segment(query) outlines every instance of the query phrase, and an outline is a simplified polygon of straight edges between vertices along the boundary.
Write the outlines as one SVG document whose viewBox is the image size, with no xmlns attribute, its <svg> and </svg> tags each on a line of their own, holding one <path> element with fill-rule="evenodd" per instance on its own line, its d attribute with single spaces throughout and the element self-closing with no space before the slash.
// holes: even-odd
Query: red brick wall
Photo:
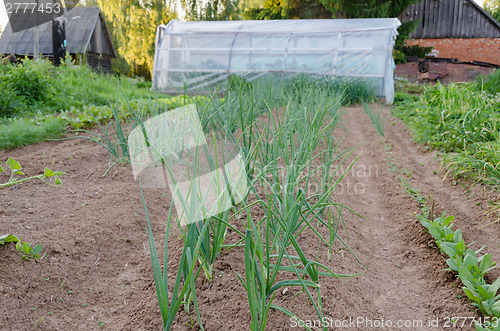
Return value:
<svg viewBox="0 0 500 331">
<path fill-rule="evenodd" d="M 406 41 L 408 45 L 420 45 L 426 47 L 432 46 L 435 49 L 439 51 L 439 57 L 448 58 L 456 58 L 461 61 L 471 62 L 474 61 L 480 61 L 492 63 L 500 65 L 500 38 L 473 38 L 469 39 L 465 38 L 456 38 L 452 39 L 409 39 Z"/>
</svg>

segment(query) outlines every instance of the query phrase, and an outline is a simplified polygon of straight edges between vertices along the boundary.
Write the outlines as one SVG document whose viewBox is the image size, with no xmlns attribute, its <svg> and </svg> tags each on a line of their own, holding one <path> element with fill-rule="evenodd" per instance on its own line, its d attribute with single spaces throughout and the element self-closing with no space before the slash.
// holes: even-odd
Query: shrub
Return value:
<svg viewBox="0 0 500 331">
<path fill-rule="evenodd" d="M 34 62 L 24 58 L 19 65 L 0 64 L 0 88 L 2 92 L 0 96 L 0 116 L 12 117 L 21 113 L 30 113 L 34 111 L 41 111 L 46 114 L 76 109 L 80 110 L 89 105 L 102 106 L 108 106 L 118 100 L 142 98 L 149 98 L 151 82 L 142 82 L 129 78 L 123 78 L 96 73 L 87 67 L 77 67 L 68 62 L 58 67 L 53 67 L 51 63 L 45 60 Z"/>
<path fill-rule="evenodd" d="M 54 97 L 55 89 L 52 82 L 54 77 L 50 71 L 51 67 L 46 62 L 41 65 L 34 65 L 30 60 L 23 60 L 21 65 L 16 68 L 16 70 L 11 70 L 10 74 L 4 78 L 8 87 L 12 91 L 28 105 L 32 105 L 38 102 L 44 103 L 49 101 Z"/>
<path fill-rule="evenodd" d="M 426 54 L 430 53 L 433 48 L 434 47 L 425 47 L 418 45 L 414 45 L 410 46 L 402 46 L 400 50 L 404 53 L 405 57 L 410 57 L 415 56 L 419 58 L 425 58 Z"/>
</svg>

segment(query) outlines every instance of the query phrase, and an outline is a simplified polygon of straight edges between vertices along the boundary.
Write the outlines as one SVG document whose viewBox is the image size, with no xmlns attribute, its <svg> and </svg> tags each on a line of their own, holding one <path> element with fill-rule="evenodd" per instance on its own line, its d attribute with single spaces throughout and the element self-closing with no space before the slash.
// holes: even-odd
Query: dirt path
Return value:
<svg viewBox="0 0 500 331">
<path fill-rule="evenodd" d="M 412 174 L 410 180 L 414 186 L 422 190 L 423 195 L 430 196 L 435 203 L 435 213 L 439 214 L 444 211 L 455 216 L 455 227 L 463 229 L 465 243 L 475 243 L 470 247 L 476 250 L 484 246 L 486 252 L 492 255 L 493 261 L 500 261 L 500 226 L 496 224 L 487 225 L 499 217 L 493 214 L 485 218 L 485 213 L 488 209 L 488 201 L 498 200 L 498 194 L 480 185 L 475 186 L 471 183 L 466 181 L 454 181 L 451 174 L 446 176 L 446 170 L 441 163 L 441 159 L 435 151 L 429 151 L 424 147 L 413 142 L 409 137 L 408 129 L 404 123 L 390 115 L 389 109 L 382 107 L 377 107 L 392 120 L 386 124 L 388 141 L 393 145 L 393 156 L 403 169 L 408 169 Z M 489 279 L 495 279 L 500 277 L 500 270 L 493 269 L 489 274 Z"/>
<path fill-rule="evenodd" d="M 43 243 L 47 257 L 39 263 L 21 261 L 12 244 L 0 247 L 0 330 L 89 330 L 101 328 L 111 330 L 161 330 L 161 321 L 155 295 L 146 236 L 144 214 L 137 185 L 133 180 L 130 167 L 117 166 L 103 179 L 109 157 L 103 149 L 86 141 L 45 142 L 9 152 L 0 151 L 0 160 L 12 156 L 22 163 L 27 173 L 35 174 L 45 166 L 68 172 L 62 187 L 50 187 L 37 182 L 26 183 L 17 188 L 0 191 L 0 233 L 14 233 L 30 242 Z M 412 142 L 403 124 L 391 117 L 385 107 L 372 105 L 387 114 L 386 137 L 391 149 L 387 150 L 362 107 L 349 108 L 343 116 L 344 125 L 349 129 L 341 148 L 359 145 L 356 151 L 361 154 L 354 167 L 335 192 L 335 199 L 351 207 L 365 218 L 345 212 L 350 247 L 369 270 L 364 269 L 339 242 L 328 265 L 337 273 L 365 272 L 361 276 L 345 279 L 343 284 L 336 278 L 324 278 L 322 284 L 325 312 L 333 326 L 343 323 L 346 329 L 359 329 L 396 330 L 444 330 L 446 320 L 453 316 L 476 317 L 475 313 L 452 274 L 444 271 L 444 260 L 413 214 L 419 212 L 418 206 L 399 185 L 397 173 L 389 169 L 389 154 L 400 169 L 406 168 L 411 183 L 436 200 L 436 208 L 457 215 L 457 225 L 464 228 L 464 238 L 469 242 L 474 240 L 487 245 L 495 260 L 500 260 L 497 242 L 497 226 L 478 230 L 469 220 L 479 221 L 481 217 L 477 201 L 486 199 L 479 190 L 474 197 L 468 200 L 461 187 L 442 182 L 440 173 L 432 173 L 440 167 L 433 153 L 425 152 Z M 233 249 L 223 253 L 214 266 L 214 280 L 208 284 L 199 283 L 198 299 L 206 330 L 247 330 L 250 322 L 246 295 L 234 272 L 244 273 L 243 250 Z M 315 312 L 303 295 L 291 290 L 277 296 L 275 302 L 293 311 L 305 320 L 315 320 Z M 150 190 L 145 192 L 156 232 L 160 235 L 164 229 L 166 196 L 161 192 Z M 267 330 L 293 330 L 293 323 L 281 313 L 271 311 Z M 174 330 L 192 330 L 188 313 L 180 312 L 174 325 Z M 299 239 L 310 246 L 310 254 L 317 254 L 317 245 L 311 237 L 304 236 Z M 170 236 L 172 254 L 179 254 L 181 243 L 178 237 Z M 235 233 L 229 233 L 227 240 L 237 240 Z M 338 139 L 345 133 L 337 130 Z"/>
<path fill-rule="evenodd" d="M 422 153 L 417 150 L 410 151 L 401 147 L 411 143 L 408 136 L 388 140 L 388 144 L 392 144 L 392 148 L 389 152 L 361 107 L 355 107 L 348 110 L 342 117 L 344 124 L 348 131 L 345 140 L 347 146 L 359 145 L 361 154 L 347 179 L 354 191 L 341 197 L 345 202 L 366 218 L 361 221 L 351 218 L 356 225 L 360 236 L 351 240 L 354 249 L 369 269 L 364 275 L 348 281 L 356 283 L 364 289 L 361 294 L 365 299 L 362 307 L 356 313 L 367 318 L 389 320 L 393 322 L 400 321 L 413 326 L 405 329 L 418 329 L 418 322 L 424 323 L 422 329 L 434 329 L 429 326 L 429 321 L 435 322 L 437 317 L 439 330 L 451 316 L 477 316 L 466 301 L 456 297 L 464 297 L 456 285 L 451 273 L 441 271 L 445 268 L 443 259 L 435 248 L 429 247 L 431 241 L 429 236 L 421 231 L 422 227 L 417 221 L 413 214 L 419 212 L 417 204 L 405 193 L 398 183 L 397 173 L 390 170 L 389 156 L 396 157 Z"/>
</svg>

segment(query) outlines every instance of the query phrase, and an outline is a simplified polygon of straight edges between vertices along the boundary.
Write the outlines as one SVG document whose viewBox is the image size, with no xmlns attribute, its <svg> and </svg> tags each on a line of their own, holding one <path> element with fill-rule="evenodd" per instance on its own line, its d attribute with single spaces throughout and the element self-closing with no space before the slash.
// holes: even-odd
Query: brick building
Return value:
<svg viewBox="0 0 500 331">
<path fill-rule="evenodd" d="M 420 45 L 426 47 L 431 46 L 439 52 L 439 57 L 446 58 L 455 58 L 461 61 L 471 62 L 476 61 L 487 62 L 500 65 L 500 24 L 482 8 L 472 0 L 425 0 L 407 8 L 400 16 L 401 21 L 419 20 L 418 26 L 407 41 L 407 45 Z"/>
</svg>

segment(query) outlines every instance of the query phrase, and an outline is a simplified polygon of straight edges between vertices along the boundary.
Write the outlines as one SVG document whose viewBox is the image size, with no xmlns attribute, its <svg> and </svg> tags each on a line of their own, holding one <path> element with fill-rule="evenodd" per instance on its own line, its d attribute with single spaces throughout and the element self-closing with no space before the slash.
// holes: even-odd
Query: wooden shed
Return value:
<svg viewBox="0 0 500 331">
<path fill-rule="evenodd" d="M 500 64 L 500 24 L 473 0 L 425 0 L 419 3 L 409 6 L 399 17 L 401 21 L 408 21 L 419 20 L 418 26 L 407 41 L 407 45 L 420 45 L 426 47 L 431 46 L 439 52 L 439 57 L 454 58 L 463 61 L 479 61 Z"/>
<path fill-rule="evenodd" d="M 116 57 L 110 34 L 108 30 L 103 16 L 99 8 L 95 7 L 76 7 L 61 17 L 65 19 L 66 27 L 67 51 L 79 65 L 87 65 L 93 68 L 107 73 L 111 73 L 111 59 Z M 7 27 L 0 39 L 0 54 L 7 55 L 14 54 L 18 57 L 26 56 L 31 57 L 33 56 L 35 30 L 34 28 L 14 33 Z M 52 58 L 52 24 L 49 22 L 38 26 L 39 46 L 39 51 L 42 56 Z"/>
</svg>

